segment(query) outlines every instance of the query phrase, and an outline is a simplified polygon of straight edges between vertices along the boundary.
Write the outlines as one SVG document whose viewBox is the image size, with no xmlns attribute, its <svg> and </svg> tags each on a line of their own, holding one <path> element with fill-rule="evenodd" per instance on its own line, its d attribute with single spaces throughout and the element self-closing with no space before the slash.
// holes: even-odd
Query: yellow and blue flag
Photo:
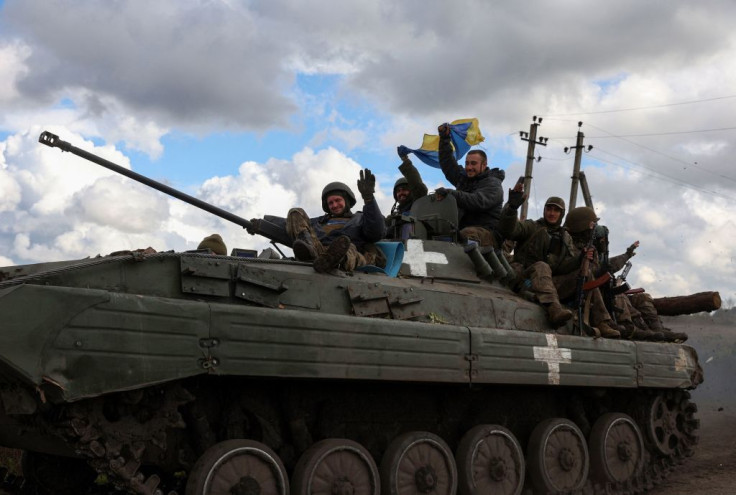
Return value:
<svg viewBox="0 0 736 495">
<path fill-rule="evenodd" d="M 450 123 L 450 130 L 451 140 L 455 151 L 454 154 L 457 161 L 468 152 L 471 146 L 484 142 L 484 138 L 481 133 L 478 122 L 476 118 L 456 120 Z M 402 145 L 398 150 L 400 155 L 412 153 L 424 163 L 435 168 L 440 168 L 438 151 L 439 143 L 439 136 L 425 134 L 421 147 L 417 149 L 410 149 Z"/>
</svg>

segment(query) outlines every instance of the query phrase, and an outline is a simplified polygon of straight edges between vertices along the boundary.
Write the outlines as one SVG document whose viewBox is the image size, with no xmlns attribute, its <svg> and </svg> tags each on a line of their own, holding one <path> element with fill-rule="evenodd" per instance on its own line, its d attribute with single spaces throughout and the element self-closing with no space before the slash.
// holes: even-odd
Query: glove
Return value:
<svg viewBox="0 0 736 495">
<path fill-rule="evenodd" d="M 411 152 L 411 150 L 405 146 L 402 145 L 397 147 L 397 153 L 398 155 L 402 160 L 403 161 L 407 159 L 407 155 Z"/>
<path fill-rule="evenodd" d="M 627 248 L 626 253 L 628 256 L 630 258 L 636 255 L 635 249 L 639 246 L 639 241 L 636 241 L 631 245 Z"/>
<path fill-rule="evenodd" d="M 435 195 L 439 196 L 444 198 L 445 197 L 451 194 L 453 190 L 442 187 L 440 187 L 435 189 Z"/>
<path fill-rule="evenodd" d="M 513 189 L 509 189 L 508 200 L 508 204 L 512 209 L 516 210 L 525 202 L 526 196 L 523 191 L 516 191 Z"/>
<path fill-rule="evenodd" d="M 438 133 L 440 137 L 449 137 L 450 135 L 450 124 L 446 123 L 444 123 L 439 126 L 438 127 Z"/>
<path fill-rule="evenodd" d="M 249 234 L 254 235 L 258 234 L 260 231 L 260 227 L 261 219 L 255 218 L 254 218 L 250 220 L 251 225 L 250 227 L 246 227 L 246 230 Z"/>
<path fill-rule="evenodd" d="M 365 202 L 370 201 L 374 199 L 375 185 L 376 180 L 374 176 L 369 169 L 365 169 L 360 171 L 360 178 L 357 182 L 357 186 L 360 193 Z"/>
</svg>

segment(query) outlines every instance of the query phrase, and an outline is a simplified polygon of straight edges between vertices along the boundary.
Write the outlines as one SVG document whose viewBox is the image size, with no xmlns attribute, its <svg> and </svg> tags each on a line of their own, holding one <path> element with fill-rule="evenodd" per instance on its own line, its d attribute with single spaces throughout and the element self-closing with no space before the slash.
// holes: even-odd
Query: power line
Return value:
<svg viewBox="0 0 736 495">
<path fill-rule="evenodd" d="M 688 134 L 708 132 L 713 132 L 731 130 L 736 130 L 736 127 L 727 127 L 723 128 L 707 129 L 700 130 L 682 131 L 678 131 L 655 133 L 634 134 L 624 135 L 595 136 L 585 136 L 589 138 L 594 138 L 603 139 L 613 137 L 623 138 L 624 137 L 641 137 L 660 136 L 673 135 Z"/>
<path fill-rule="evenodd" d="M 630 164 L 647 170 L 648 171 L 636 170 L 636 171 L 645 175 L 658 179 L 662 179 L 681 187 L 721 197 L 730 201 L 736 202 L 736 197 L 729 196 L 715 191 L 691 184 L 682 180 L 667 175 L 641 164 L 632 162 L 625 158 L 610 152 L 597 148 L 593 148 L 593 151 L 600 152 L 612 156 Z M 613 162 L 597 156 L 593 156 L 597 161 L 632 170 L 629 166 Z"/>
<path fill-rule="evenodd" d="M 623 112 L 643 110 L 661 108 L 693 104 L 727 99 L 736 98 L 736 95 L 729 95 L 704 99 L 679 102 L 657 105 L 627 108 L 611 110 L 604 110 L 572 113 L 554 114 L 543 116 L 544 118 L 565 116 L 586 115 Z"/>
<path fill-rule="evenodd" d="M 725 175 L 713 172 L 705 168 L 700 166 L 696 163 L 688 162 L 679 158 L 675 157 L 628 139 L 624 136 L 619 136 L 599 127 L 588 123 L 587 125 L 607 134 L 611 137 L 619 138 L 626 142 L 660 155 L 671 160 L 684 164 L 688 167 L 692 167 L 703 171 L 704 172 L 736 183 L 736 179 Z"/>
</svg>

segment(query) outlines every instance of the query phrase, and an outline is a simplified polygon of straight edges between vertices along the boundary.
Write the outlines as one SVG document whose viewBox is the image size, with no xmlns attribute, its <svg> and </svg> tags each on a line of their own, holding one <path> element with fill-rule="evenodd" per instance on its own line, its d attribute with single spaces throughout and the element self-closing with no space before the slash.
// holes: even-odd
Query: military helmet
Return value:
<svg viewBox="0 0 736 495">
<path fill-rule="evenodd" d="M 592 208 L 588 207 L 576 207 L 571 210 L 567 216 L 564 225 L 571 233 L 580 233 L 590 229 L 591 223 L 599 221 L 599 219 Z"/>
<path fill-rule="evenodd" d="M 393 197 L 395 201 L 398 201 L 396 193 L 398 187 L 404 185 L 407 189 L 408 187 L 408 180 L 404 177 L 399 177 L 401 178 L 397 179 L 393 187 Z"/>
<path fill-rule="evenodd" d="M 331 182 L 324 187 L 321 195 L 323 212 L 330 213 L 327 203 L 327 197 L 330 195 L 339 194 L 344 198 L 347 204 L 348 208 L 354 207 L 356 203 L 356 198 L 349 186 L 341 182 Z"/>
<path fill-rule="evenodd" d="M 566 206 L 564 201 L 562 198 L 558 197 L 549 197 L 545 203 L 545 206 L 549 205 L 553 205 L 559 207 L 563 212 L 566 210 Z"/>
<path fill-rule="evenodd" d="M 565 216 L 565 212 L 566 208 L 565 202 L 562 198 L 558 197 L 550 197 L 545 201 L 545 206 L 552 205 L 557 207 L 561 209 L 561 213 L 557 221 L 555 222 L 554 226 L 558 227 L 562 225 L 562 221 Z"/>
</svg>

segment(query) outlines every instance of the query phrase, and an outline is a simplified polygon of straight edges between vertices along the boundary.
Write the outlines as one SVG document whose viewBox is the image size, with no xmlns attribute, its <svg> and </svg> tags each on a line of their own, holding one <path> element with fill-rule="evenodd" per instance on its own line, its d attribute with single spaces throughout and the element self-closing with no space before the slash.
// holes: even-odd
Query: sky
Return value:
<svg viewBox="0 0 736 495">
<path fill-rule="evenodd" d="M 518 132 L 529 131 L 534 116 L 543 118 L 537 134 L 549 140 L 536 148 L 528 216 L 538 218 L 546 198 L 555 194 L 568 201 L 575 153 L 563 150 L 575 145 L 578 131 L 584 134 L 582 163 L 598 215 L 611 232 L 611 255 L 622 253 L 635 239 L 641 241 L 628 281 L 658 297 L 715 290 L 731 306 L 736 298 L 736 170 L 733 165 L 736 118 L 736 4 L 730 0 L 579 1 L 571 0 L 519 2 L 484 0 L 435 1 L 169 0 L 149 1 L 0 0 L 0 266 L 72 259 L 149 246 L 159 251 L 195 249 L 202 238 L 217 231 L 231 247 L 263 249 L 269 242 L 227 222 L 72 155 L 38 144 L 39 133 L 47 129 L 69 143 L 248 219 L 268 214 L 285 216 L 289 208 L 300 205 L 312 216 L 321 215 L 320 194 L 327 182 L 342 181 L 354 188 L 361 168 L 370 168 L 378 178 L 377 200 L 385 215 L 391 210 L 393 182 L 400 176 L 396 146 L 416 147 L 443 122 L 474 117 L 479 120 L 491 166 L 505 170 L 508 189 L 523 172 L 528 148 Z M 439 171 L 415 161 L 428 187 L 450 186 Z"/>
</svg>

